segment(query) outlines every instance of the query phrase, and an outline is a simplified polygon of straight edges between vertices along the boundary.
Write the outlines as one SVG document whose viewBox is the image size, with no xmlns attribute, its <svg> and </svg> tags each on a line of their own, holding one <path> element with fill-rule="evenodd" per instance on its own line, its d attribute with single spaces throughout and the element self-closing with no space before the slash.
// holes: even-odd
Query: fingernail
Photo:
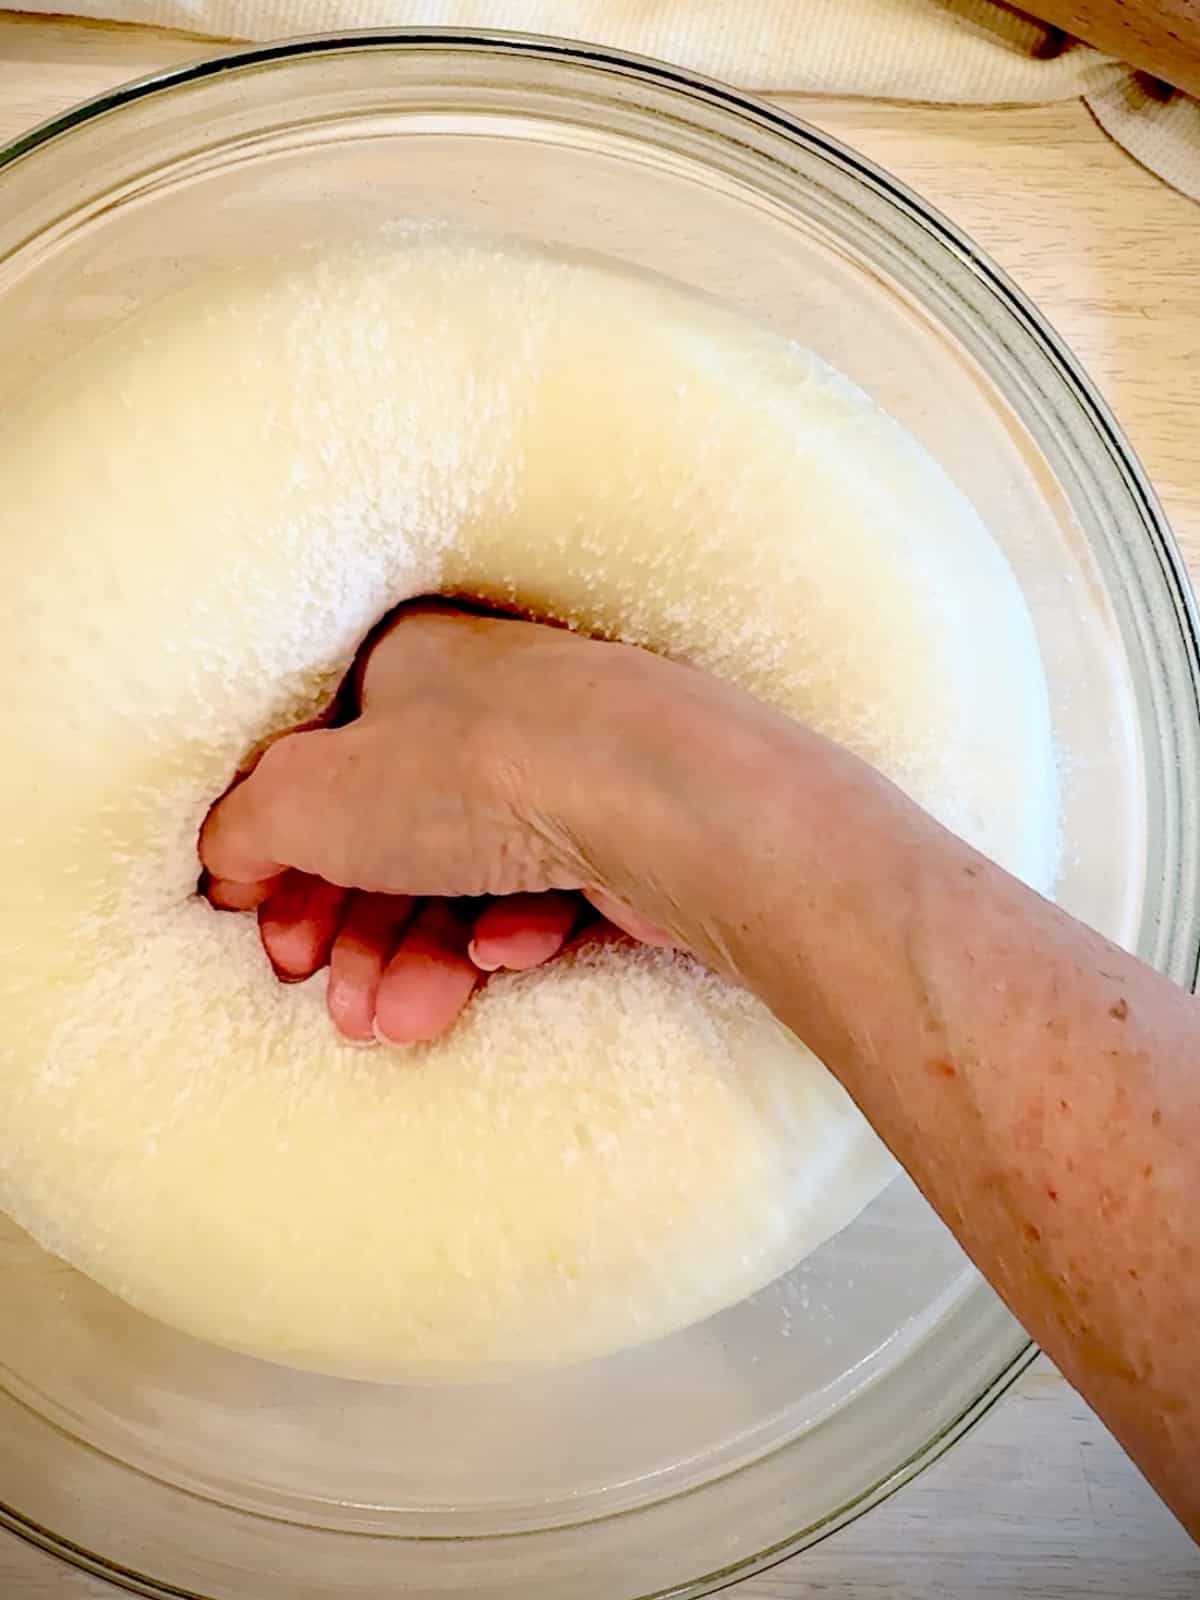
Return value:
<svg viewBox="0 0 1200 1600">
<path fill-rule="evenodd" d="M 372 1024 L 376 1044 L 394 1050 L 404 1050 L 410 1047 L 408 1043 L 392 1039 L 384 1033 L 376 1019 Z"/>
<path fill-rule="evenodd" d="M 305 983 L 317 974 L 310 960 L 295 967 L 281 962 L 268 952 L 268 962 L 277 980 L 282 984 L 288 985 Z"/>
<path fill-rule="evenodd" d="M 481 971 L 489 973 L 498 971 L 504 963 L 498 960 L 491 960 L 481 954 L 479 944 L 473 939 L 468 946 L 468 955 L 473 964 Z"/>
</svg>

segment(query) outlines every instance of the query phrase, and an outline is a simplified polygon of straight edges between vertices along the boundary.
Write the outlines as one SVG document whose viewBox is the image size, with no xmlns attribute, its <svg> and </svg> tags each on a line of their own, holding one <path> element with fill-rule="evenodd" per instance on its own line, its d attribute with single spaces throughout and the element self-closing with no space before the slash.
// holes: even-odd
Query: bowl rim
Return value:
<svg viewBox="0 0 1200 1600">
<path fill-rule="evenodd" d="M 1028 1339 L 988 1386 L 955 1417 L 898 1466 L 827 1517 L 730 1566 L 675 1585 L 638 1596 L 635 1600 L 699 1600 L 759 1575 L 820 1544 L 891 1497 L 940 1458 L 993 1409 L 1041 1353 L 1038 1346 Z M 119 1564 L 60 1535 L 0 1501 L 0 1528 L 78 1571 L 149 1600 L 219 1600 L 211 1596 L 159 1580 Z M 538 1531 L 513 1533 L 512 1538 L 537 1538 Z"/>
<path fill-rule="evenodd" d="M 1041 348 L 1137 505 L 1187 660 L 1196 721 L 1200 726 L 1200 613 L 1183 557 L 1149 478 L 1106 401 L 1063 339 L 1026 293 L 962 230 L 906 184 L 834 136 L 757 95 L 659 59 L 566 37 L 498 29 L 415 26 L 339 30 L 250 44 L 213 40 L 210 53 L 136 77 L 71 106 L 0 145 L 0 174 L 49 143 L 137 102 L 228 74 L 269 67 L 294 59 L 380 50 L 465 50 L 534 58 L 620 75 L 745 118 L 803 148 L 886 200 L 979 279 L 1005 315 Z M 746 1580 L 819 1543 L 884 1501 L 937 1460 L 985 1415 L 1039 1356 L 1038 1346 L 1022 1335 L 1023 1341 L 977 1396 L 902 1462 L 835 1511 L 733 1565 L 642 1596 L 638 1600 L 693 1600 Z M 83 1572 L 151 1600 L 216 1600 L 119 1564 L 47 1528 L 0 1501 L 0 1528 Z M 1186 978 L 1188 989 L 1200 988 L 1200 941 L 1193 941 Z M 508 1536 L 537 1538 L 538 1529 Z"/>
</svg>

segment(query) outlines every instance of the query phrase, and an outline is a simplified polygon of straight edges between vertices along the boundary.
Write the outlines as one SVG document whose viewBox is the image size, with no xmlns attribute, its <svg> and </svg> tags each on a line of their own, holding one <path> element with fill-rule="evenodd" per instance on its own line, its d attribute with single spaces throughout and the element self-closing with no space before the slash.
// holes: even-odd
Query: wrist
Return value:
<svg viewBox="0 0 1200 1600">
<path fill-rule="evenodd" d="M 711 936 L 728 913 L 759 902 L 763 847 L 759 815 L 764 795 L 788 773 L 795 787 L 807 748 L 824 742 L 733 686 L 637 649 L 598 644 L 580 692 L 578 726 L 587 742 L 576 760 L 556 763 L 565 800 L 560 809 L 575 869 L 588 884 L 614 895 L 717 969 L 730 971 L 730 950 Z"/>
</svg>

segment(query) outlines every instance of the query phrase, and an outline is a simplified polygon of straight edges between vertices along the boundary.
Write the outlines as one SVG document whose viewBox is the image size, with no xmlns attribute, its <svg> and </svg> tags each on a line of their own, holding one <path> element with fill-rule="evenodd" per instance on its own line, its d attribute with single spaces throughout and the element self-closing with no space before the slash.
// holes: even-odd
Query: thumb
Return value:
<svg viewBox="0 0 1200 1600">
<path fill-rule="evenodd" d="M 355 727 L 342 729 L 322 729 L 289 734 L 271 744 L 247 778 L 236 784 L 211 810 L 202 827 L 199 843 L 200 860 L 212 879 L 242 884 L 259 883 L 291 867 L 348 886 L 345 875 L 355 811 L 353 799 L 347 792 L 362 769 L 355 759 Z"/>
</svg>

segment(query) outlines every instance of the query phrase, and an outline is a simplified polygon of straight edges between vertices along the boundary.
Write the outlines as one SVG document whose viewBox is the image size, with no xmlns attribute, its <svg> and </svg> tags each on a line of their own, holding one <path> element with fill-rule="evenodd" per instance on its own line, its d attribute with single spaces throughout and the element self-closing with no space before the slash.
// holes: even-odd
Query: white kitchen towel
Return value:
<svg viewBox="0 0 1200 1600">
<path fill-rule="evenodd" d="M 995 0 L 25 0 L 17 9 L 153 24 L 224 39 L 256 39 L 370 26 L 443 26 L 497 28 L 561 35 L 669 60 L 680 66 L 770 95 L 807 92 L 946 103 L 1027 104 L 1082 97 L 1105 130 L 1140 161 L 1174 186 L 1200 202 L 1200 103 Z"/>
</svg>

